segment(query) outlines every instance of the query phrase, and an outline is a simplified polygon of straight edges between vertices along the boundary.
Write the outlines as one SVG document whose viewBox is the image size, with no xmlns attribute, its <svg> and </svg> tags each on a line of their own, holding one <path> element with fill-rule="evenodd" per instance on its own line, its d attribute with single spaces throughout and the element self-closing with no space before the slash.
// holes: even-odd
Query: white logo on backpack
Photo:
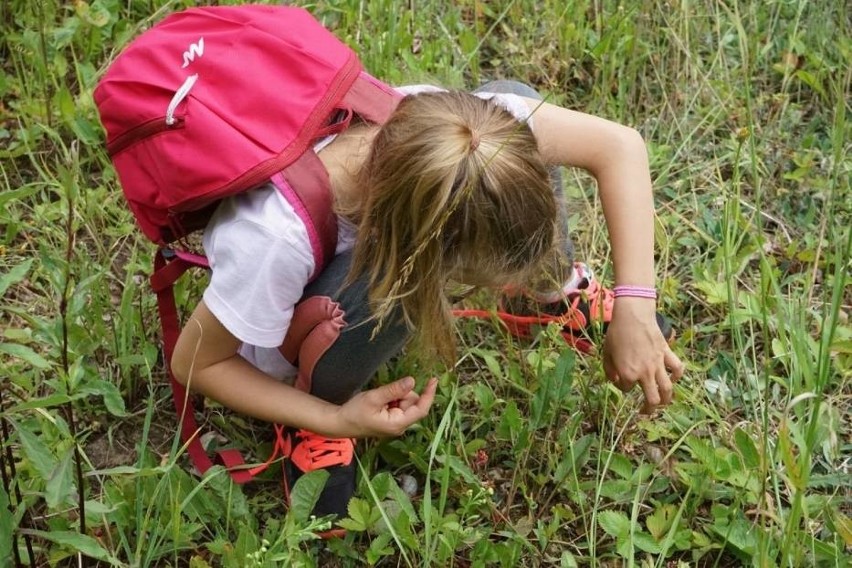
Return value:
<svg viewBox="0 0 852 568">
<path fill-rule="evenodd" d="M 185 68 L 192 62 L 193 62 L 196 56 L 200 58 L 203 54 L 204 50 L 204 40 L 202 36 L 198 41 L 198 42 L 190 44 L 188 50 L 183 53 L 183 64 L 181 68 Z"/>
</svg>

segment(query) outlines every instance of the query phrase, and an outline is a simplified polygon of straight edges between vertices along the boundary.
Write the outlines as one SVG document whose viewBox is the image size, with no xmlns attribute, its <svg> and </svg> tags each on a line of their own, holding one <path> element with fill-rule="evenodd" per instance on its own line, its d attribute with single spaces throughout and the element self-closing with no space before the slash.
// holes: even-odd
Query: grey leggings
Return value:
<svg viewBox="0 0 852 568">
<path fill-rule="evenodd" d="M 341 290 L 353 258 L 350 251 L 335 257 L 316 280 L 306 288 L 303 299 L 314 296 L 327 296 L 339 303 L 345 314 L 346 325 L 337 339 L 319 359 L 312 373 L 311 393 L 322 399 L 339 404 L 344 402 L 364 387 L 381 365 L 399 353 L 410 336 L 410 332 L 400 318 L 388 318 L 379 333 L 371 339 L 375 326 L 370 317 L 367 285 L 363 279 Z M 510 93 L 541 100 L 541 96 L 531 87 L 515 81 L 500 80 L 485 84 L 473 92 Z M 550 171 L 554 189 L 560 204 L 560 216 L 563 220 L 563 247 L 568 263 L 573 259 L 573 245 L 567 235 L 567 217 L 564 212 L 562 177 L 557 167 Z"/>
</svg>

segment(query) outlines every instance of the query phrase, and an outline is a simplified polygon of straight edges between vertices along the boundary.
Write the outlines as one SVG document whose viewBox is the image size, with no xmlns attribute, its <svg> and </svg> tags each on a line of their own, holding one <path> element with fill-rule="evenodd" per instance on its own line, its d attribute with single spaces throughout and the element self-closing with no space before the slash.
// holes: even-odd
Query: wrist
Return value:
<svg viewBox="0 0 852 568">
<path fill-rule="evenodd" d="M 654 320 L 656 312 L 656 301 L 650 298 L 626 296 L 620 296 L 615 298 L 613 310 L 613 318 L 621 316 L 629 316 L 635 319 L 644 320 L 649 318 Z"/>
<path fill-rule="evenodd" d="M 613 291 L 615 298 L 619 298 L 626 297 L 648 299 L 653 300 L 657 300 L 657 293 L 656 288 L 652 286 L 630 285 L 621 284 L 614 287 Z"/>
<path fill-rule="evenodd" d="M 326 422 L 330 431 L 328 435 L 335 438 L 346 437 L 346 434 L 352 429 L 347 418 L 342 405 L 334 405 L 329 411 Z"/>
<path fill-rule="evenodd" d="M 366 436 L 362 426 L 357 418 L 353 416 L 345 402 L 343 405 L 331 405 L 331 410 L 326 419 L 327 428 L 331 431 L 327 435 L 334 438 L 356 438 Z"/>
<path fill-rule="evenodd" d="M 312 420 L 313 424 L 307 429 L 318 434 L 332 438 L 346 437 L 345 433 L 347 430 L 347 422 L 343 413 L 341 411 L 343 406 L 324 401 L 320 410 Z"/>
</svg>

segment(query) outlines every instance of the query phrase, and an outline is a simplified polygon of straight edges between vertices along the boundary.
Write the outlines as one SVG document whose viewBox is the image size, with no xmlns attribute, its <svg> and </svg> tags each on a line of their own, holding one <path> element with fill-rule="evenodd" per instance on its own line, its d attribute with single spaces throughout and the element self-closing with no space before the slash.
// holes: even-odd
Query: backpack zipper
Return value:
<svg viewBox="0 0 852 568">
<path fill-rule="evenodd" d="M 111 142 L 107 144 L 107 151 L 110 157 L 115 156 L 133 144 L 143 139 L 168 130 L 178 129 L 183 127 L 185 121 L 183 117 L 172 117 L 173 121 L 170 125 L 166 121 L 166 117 L 162 116 L 147 121 L 127 131 Z"/>
<path fill-rule="evenodd" d="M 179 128 L 184 122 L 184 118 L 175 116 L 175 112 L 180 104 L 188 95 L 198 78 L 197 73 L 188 77 L 174 94 L 166 110 L 166 116 L 150 120 L 129 130 L 107 145 L 108 154 L 112 157 L 136 142 L 147 137 L 169 129 Z"/>
</svg>

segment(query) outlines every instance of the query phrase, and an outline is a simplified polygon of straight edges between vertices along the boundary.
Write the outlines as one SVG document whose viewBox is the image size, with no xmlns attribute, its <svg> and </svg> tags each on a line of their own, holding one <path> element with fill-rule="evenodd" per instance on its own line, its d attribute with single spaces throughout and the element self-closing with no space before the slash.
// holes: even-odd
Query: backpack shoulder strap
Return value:
<svg viewBox="0 0 852 568">
<path fill-rule="evenodd" d="M 272 176 L 271 182 L 293 207 L 307 229 L 315 264 L 311 280 L 316 277 L 334 256 L 337 243 L 337 222 L 333 207 L 333 200 L 328 173 L 319 158 L 313 150 L 308 150 L 295 162 L 282 171 Z"/>
</svg>

